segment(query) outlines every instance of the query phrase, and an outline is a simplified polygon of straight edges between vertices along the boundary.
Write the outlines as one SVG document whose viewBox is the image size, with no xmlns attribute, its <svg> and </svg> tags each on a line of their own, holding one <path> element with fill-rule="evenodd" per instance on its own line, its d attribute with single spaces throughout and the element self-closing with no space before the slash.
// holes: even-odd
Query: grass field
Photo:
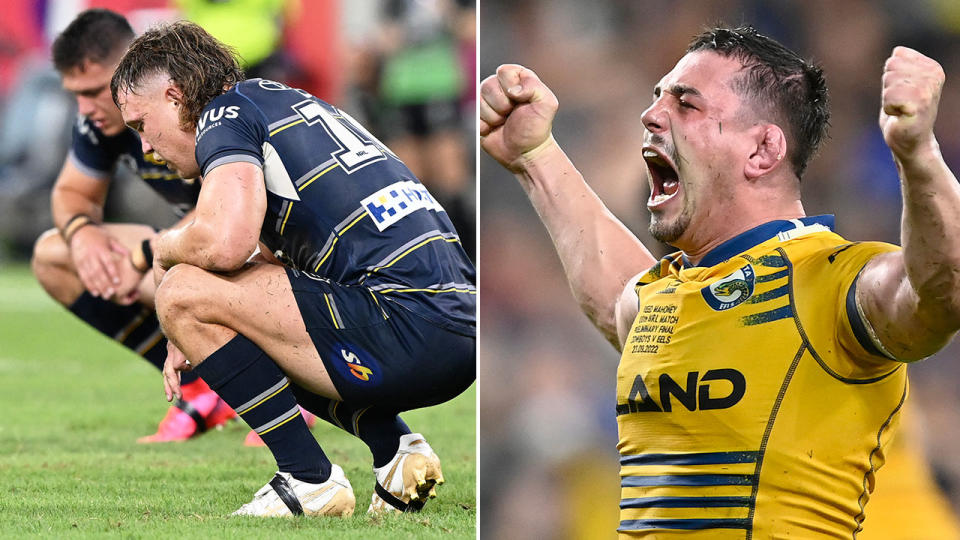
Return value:
<svg viewBox="0 0 960 540">
<path fill-rule="evenodd" d="M 423 433 L 441 458 L 447 482 L 422 513 L 375 519 L 365 514 L 372 492 L 373 478 L 370 453 L 360 441 L 320 421 L 313 432 L 332 461 L 342 466 L 353 485 L 357 499 L 357 512 L 351 519 L 271 519 L 226 517 L 271 478 L 276 468 L 268 449 L 242 447 L 247 428 L 238 423 L 187 442 L 147 446 L 134 444 L 135 438 L 152 432 L 167 409 L 159 373 L 145 361 L 97 334 L 47 297 L 35 283 L 25 266 L 0 266 L 0 537 L 40 536 L 44 537 L 203 538 L 330 538 L 361 539 L 394 538 L 474 538 L 476 522 L 475 473 L 475 387 L 448 404 L 403 414 L 410 427 Z"/>
</svg>

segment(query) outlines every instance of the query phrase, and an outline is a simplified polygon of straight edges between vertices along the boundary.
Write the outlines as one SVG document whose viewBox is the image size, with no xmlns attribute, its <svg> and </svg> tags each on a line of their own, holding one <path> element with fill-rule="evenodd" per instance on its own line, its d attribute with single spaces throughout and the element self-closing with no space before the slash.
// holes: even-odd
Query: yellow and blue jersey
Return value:
<svg viewBox="0 0 960 540">
<path fill-rule="evenodd" d="M 140 139 L 136 132 L 131 129 L 126 129 L 114 136 L 106 136 L 85 117 L 79 114 L 73 129 L 71 148 L 68 157 L 77 169 L 91 177 L 104 180 L 109 178 L 117 165 L 122 163 L 143 179 L 152 189 L 173 206 L 175 212 L 181 216 L 195 207 L 200 189 L 200 183 L 195 179 L 183 179 L 152 154 L 143 154 Z"/>
<path fill-rule="evenodd" d="M 665 257 L 635 283 L 639 311 L 627 337 L 618 371 L 617 404 L 621 474 L 621 537 L 741 539 L 795 536 L 850 538 L 865 519 L 865 507 L 907 394 L 906 367 L 878 351 L 854 296 L 859 271 L 874 255 L 899 249 L 884 243 L 851 243 L 831 231 L 832 215 L 766 223 L 718 246 L 695 266 L 678 253 Z"/>
<path fill-rule="evenodd" d="M 475 331 L 475 272 L 454 228 L 441 205 L 398 158 L 349 115 L 306 92 L 264 79 L 253 79 L 238 84 L 206 105 L 198 122 L 196 158 L 204 175 L 225 163 L 248 162 L 262 168 L 267 192 L 267 210 L 261 230 L 261 241 L 285 264 L 310 276 L 347 285 L 362 286 L 442 326 L 472 336 Z"/>
</svg>

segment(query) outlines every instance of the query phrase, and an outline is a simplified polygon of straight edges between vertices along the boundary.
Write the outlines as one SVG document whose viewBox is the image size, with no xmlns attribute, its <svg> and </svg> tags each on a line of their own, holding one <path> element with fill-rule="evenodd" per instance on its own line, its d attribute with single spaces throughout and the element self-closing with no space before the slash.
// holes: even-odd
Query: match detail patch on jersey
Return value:
<svg viewBox="0 0 960 540">
<path fill-rule="evenodd" d="M 702 289 L 701 293 L 709 306 L 716 311 L 723 311 L 734 307 L 744 302 L 753 295 L 755 287 L 755 272 L 751 265 L 747 264 L 729 275 Z"/>
<path fill-rule="evenodd" d="M 379 190 L 361 201 L 361 205 L 373 220 L 379 231 L 383 231 L 387 228 L 401 219 L 420 209 L 431 210 L 438 212 L 444 211 L 442 207 L 433 197 L 422 184 L 411 181 L 401 181 L 394 183 Z"/>
</svg>

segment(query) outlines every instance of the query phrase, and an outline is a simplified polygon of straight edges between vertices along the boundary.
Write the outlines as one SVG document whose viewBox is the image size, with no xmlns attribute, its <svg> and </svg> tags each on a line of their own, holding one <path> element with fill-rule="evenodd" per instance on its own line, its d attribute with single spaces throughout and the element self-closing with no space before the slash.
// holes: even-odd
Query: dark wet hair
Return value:
<svg viewBox="0 0 960 540">
<path fill-rule="evenodd" d="M 78 68 L 82 68 L 84 63 L 88 61 L 104 65 L 119 55 L 136 36 L 129 23 L 122 15 L 106 9 L 90 9 L 81 13 L 57 36 L 52 46 L 52 59 L 57 72 L 66 73 Z"/>
<path fill-rule="evenodd" d="M 745 71 L 737 80 L 734 90 L 744 96 L 753 98 L 758 103 L 770 109 L 759 113 L 772 115 L 770 120 L 785 128 L 789 148 L 787 156 L 797 176 L 801 177 L 809 162 L 826 136 L 830 117 L 827 88 L 822 68 L 805 60 L 775 40 L 759 33 L 754 27 L 748 25 L 735 28 L 716 27 L 705 31 L 694 38 L 687 49 L 687 53 L 708 50 L 724 56 L 736 58 L 744 65 Z"/>
<path fill-rule="evenodd" d="M 196 24 L 184 20 L 152 28 L 134 40 L 121 60 L 111 81 L 111 93 L 116 103 L 118 91 L 134 92 L 146 77 L 158 74 L 165 74 L 183 92 L 183 101 L 180 110 L 180 123 L 182 128 L 190 128 L 195 126 L 204 107 L 212 100 L 236 84 L 244 80 L 244 74 L 232 49 L 220 42 Z"/>
</svg>

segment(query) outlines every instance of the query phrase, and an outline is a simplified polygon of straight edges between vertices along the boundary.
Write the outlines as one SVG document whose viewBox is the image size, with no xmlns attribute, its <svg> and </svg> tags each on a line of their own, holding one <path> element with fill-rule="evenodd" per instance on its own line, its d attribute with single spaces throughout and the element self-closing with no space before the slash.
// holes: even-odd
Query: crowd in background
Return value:
<svg viewBox="0 0 960 540">
<path fill-rule="evenodd" d="M 63 91 L 50 61 L 50 43 L 83 8 L 109 8 L 126 16 L 138 33 L 160 22 L 184 18 L 197 23 L 235 49 L 249 78 L 262 77 L 304 89 L 348 112 L 399 155 L 448 210 L 471 256 L 474 250 L 475 213 L 474 144 L 476 10 L 472 0 L 194 0 L 15 0 L 5 3 L 0 16 L 0 261 L 26 259 L 38 234 L 51 226 L 48 194 L 65 157 L 76 112 L 72 97 Z M 162 227 L 174 222 L 174 215 L 144 184 L 131 176 L 131 171 L 119 170 L 107 206 L 107 219 L 150 223 Z"/>
<path fill-rule="evenodd" d="M 681 57 L 691 37 L 714 23 L 749 23 L 823 66 L 833 104 L 830 137 L 801 180 L 806 214 L 836 214 L 838 232 L 852 240 L 877 240 L 899 243 L 900 194 L 897 173 L 878 126 L 882 66 L 895 44 L 911 46 L 941 62 L 948 77 L 937 120 L 937 135 L 948 164 L 960 173 L 960 4 L 946 0 L 890 1 L 862 0 L 736 0 L 693 2 L 612 0 L 591 2 L 556 0 L 550 2 L 482 0 L 480 12 L 480 78 L 492 74 L 500 63 L 520 63 L 534 70 L 559 98 L 560 110 L 554 125 L 554 135 L 607 206 L 658 255 L 674 251 L 649 237 L 646 170 L 640 150 L 644 128 L 639 116 L 652 101 L 653 86 Z M 480 159 L 480 350 L 481 538 L 610 538 L 616 526 L 619 495 L 615 413 L 615 374 L 619 355 L 577 310 L 549 238 L 516 181 L 488 156 Z M 939 483 L 960 511 L 960 459 L 956 451 L 960 429 L 960 342 L 911 367 L 910 401 L 919 407 L 918 432 Z M 870 506 L 864 532 L 870 532 Z"/>
</svg>

